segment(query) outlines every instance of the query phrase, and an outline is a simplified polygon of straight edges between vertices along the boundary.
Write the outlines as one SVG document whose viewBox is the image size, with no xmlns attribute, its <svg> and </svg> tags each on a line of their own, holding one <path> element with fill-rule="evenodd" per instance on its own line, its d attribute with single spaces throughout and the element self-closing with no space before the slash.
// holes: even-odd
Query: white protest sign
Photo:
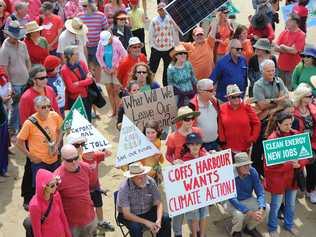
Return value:
<svg viewBox="0 0 316 237">
<path fill-rule="evenodd" d="M 129 120 L 127 116 L 124 115 L 121 129 L 120 134 L 116 163 L 116 167 L 118 167 L 140 160 L 151 156 L 155 154 L 159 154 L 160 152 L 155 145 L 151 143 L 145 135 Z"/>
<path fill-rule="evenodd" d="M 177 109 L 176 100 L 172 86 L 168 86 L 160 88 L 124 97 L 122 99 L 125 114 L 138 128 L 142 130 L 144 126 L 144 123 L 150 120 L 158 121 L 160 127 L 162 128 L 171 126 L 173 123 L 177 113 Z"/>
<path fill-rule="evenodd" d="M 177 165 L 170 165 L 162 169 L 164 183 L 169 215 L 171 217 L 179 215 L 203 207 L 235 197 L 236 197 L 236 190 L 231 151 L 230 149 L 214 153 Z"/>
<path fill-rule="evenodd" d="M 76 110 L 74 110 L 73 113 L 73 117 L 71 129 L 71 133 L 76 133 L 83 137 L 84 137 L 88 140 L 83 148 L 83 153 L 90 152 L 91 152 L 99 150 L 107 149 L 111 146 L 110 145 L 106 138 L 86 119 Z"/>
</svg>

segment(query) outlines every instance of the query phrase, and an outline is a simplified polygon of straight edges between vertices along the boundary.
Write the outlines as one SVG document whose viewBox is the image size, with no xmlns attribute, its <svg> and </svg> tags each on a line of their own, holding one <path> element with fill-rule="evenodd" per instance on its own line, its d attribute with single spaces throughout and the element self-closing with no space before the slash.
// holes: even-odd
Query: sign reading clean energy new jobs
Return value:
<svg viewBox="0 0 316 237">
<path fill-rule="evenodd" d="M 300 134 L 284 137 L 263 141 L 264 153 L 267 165 L 267 166 L 279 164 L 284 163 L 288 161 L 312 158 L 312 150 L 309 132 Z"/>
</svg>

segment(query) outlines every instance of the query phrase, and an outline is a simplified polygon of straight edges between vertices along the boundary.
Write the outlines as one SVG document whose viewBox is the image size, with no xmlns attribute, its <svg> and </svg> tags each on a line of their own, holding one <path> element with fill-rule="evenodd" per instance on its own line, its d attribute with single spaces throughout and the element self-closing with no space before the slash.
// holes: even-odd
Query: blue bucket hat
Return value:
<svg viewBox="0 0 316 237">
<path fill-rule="evenodd" d="M 3 32 L 8 35 L 8 36 L 19 40 L 23 38 L 25 36 L 26 32 L 26 30 L 20 26 L 19 22 L 17 21 L 11 21 L 8 26 L 7 29 L 4 29 Z"/>
<path fill-rule="evenodd" d="M 310 56 L 314 58 L 316 58 L 316 48 L 310 45 L 305 47 L 303 53 L 302 51 L 301 56 Z"/>
</svg>

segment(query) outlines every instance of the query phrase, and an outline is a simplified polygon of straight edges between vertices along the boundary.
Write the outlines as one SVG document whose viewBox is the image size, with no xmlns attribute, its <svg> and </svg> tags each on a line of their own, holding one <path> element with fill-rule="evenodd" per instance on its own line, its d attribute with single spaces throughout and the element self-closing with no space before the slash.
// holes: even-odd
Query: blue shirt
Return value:
<svg viewBox="0 0 316 237">
<path fill-rule="evenodd" d="M 111 69 L 113 65 L 112 64 L 113 52 L 113 48 L 112 44 L 107 44 L 109 45 L 104 46 L 104 52 L 103 59 L 106 65 L 109 69 Z"/>
<path fill-rule="evenodd" d="M 229 201 L 235 208 L 243 213 L 249 212 L 249 208 L 239 201 L 242 201 L 252 197 L 253 190 L 255 191 L 257 198 L 259 208 L 261 208 L 265 207 L 265 195 L 263 187 L 259 178 L 259 176 L 255 168 L 251 167 L 249 172 L 251 173 L 248 176 L 241 178 L 239 176 L 235 177 L 236 188 L 237 192 L 237 197 L 235 198 L 229 199 Z"/>
<path fill-rule="evenodd" d="M 219 60 L 216 65 L 210 77 L 214 84 L 217 84 L 216 93 L 216 97 L 225 103 L 227 101 L 226 94 L 226 89 L 227 85 L 233 84 L 237 84 L 239 88 L 242 92 L 245 92 L 247 87 L 247 64 L 246 60 L 243 56 L 239 56 L 237 64 L 233 62 L 232 58 L 230 53 Z"/>
</svg>

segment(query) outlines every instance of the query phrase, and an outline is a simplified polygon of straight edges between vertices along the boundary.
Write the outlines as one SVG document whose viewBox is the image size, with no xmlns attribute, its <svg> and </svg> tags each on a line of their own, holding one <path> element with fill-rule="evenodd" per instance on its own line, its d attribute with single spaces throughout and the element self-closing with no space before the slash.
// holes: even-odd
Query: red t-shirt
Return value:
<svg viewBox="0 0 316 237">
<path fill-rule="evenodd" d="M 128 84 L 129 79 L 129 75 L 133 66 L 137 63 L 139 62 L 143 62 L 147 64 L 147 62 L 148 62 L 146 57 L 142 52 L 141 55 L 136 59 L 130 56 L 130 54 L 127 55 L 120 63 L 118 67 L 117 73 L 117 77 L 121 84 L 123 88 L 126 88 Z"/>
<path fill-rule="evenodd" d="M 54 173 L 60 176 L 61 180 L 58 190 L 62 199 L 63 207 L 69 223 L 70 228 L 77 226 L 81 227 L 86 225 L 90 223 L 94 220 L 95 216 L 94 207 L 90 197 L 90 192 L 89 185 L 91 177 L 91 172 L 89 166 L 85 162 L 80 161 L 80 168 L 78 172 L 74 173 L 68 172 L 62 164 Z"/>
<path fill-rule="evenodd" d="M 30 58 L 32 64 L 44 64 L 44 61 L 49 54 L 48 48 L 42 47 L 40 45 L 36 44 L 29 38 L 25 38 L 24 43 L 25 41 Z M 44 41 L 46 40 L 43 38 L 40 39 Z M 47 45 L 47 43 L 45 41 L 46 47 Z"/>
<path fill-rule="evenodd" d="M 293 8 L 292 12 L 293 10 L 293 14 L 294 13 L 301 17 L 307 17 L 308 15 L 308 9 L 304 6 L 299 5 L 295 5 Z"/>
<path fill-rule="evenodd" d="M 297 31 L 293 32 L 287 31 L 289 30 L 284 30 L 280 35 L 276 42 L 278 46 L 279 45 L 283 44 L 287 46 L 292 47 L 294 46 L 295 48 L 298 52 L 295 54 L 285 53 L 281 53 L 279 54 L 278 63 L 279 68 L 283 71 L 289 72 L 293 71 L 296 66 L 301 60 L 300 54 L 304 49 L 305 43 L 305 39 L 306 35 L 305 34 L 302 30 L 298 29 Z"/>
<path fill-rule="evenodd" d="M 98 171 L 99 163 L 102 161 L 104 161 L 105 156 L 104 152 L 96 151 L 98 152 L 94 152 L 93 157 L 93 159 L 86 159 L 86 155 L 84 153 L 82 158 L 84 162 L 88 164 L 90 168 L 91 172 L 90 189 L 90 191 L 94 191 L 96 189 L 100 187 L 99 179 L 98 175 Z"/>
<path fill-rule="evenodd" d="M 42 36 L 45 37 L 48 43 L 51 44 L 52 41 L 57 37 L 60 30 L 62 30 L 64 25 L 62 20 L 61 17 L 54 14 L 52 15 L 43 17 L 43 22 L 42 20 L 41 25 L 45 26 L 41 33 Z M 55 44 L 53 46 L 51 50 L 53 50 L 57 49 L 58 45 L 58 39 Z M 41 18 L 37 17 L 37 21 L 40 25 L 40 19 Z"/>
</svg>

